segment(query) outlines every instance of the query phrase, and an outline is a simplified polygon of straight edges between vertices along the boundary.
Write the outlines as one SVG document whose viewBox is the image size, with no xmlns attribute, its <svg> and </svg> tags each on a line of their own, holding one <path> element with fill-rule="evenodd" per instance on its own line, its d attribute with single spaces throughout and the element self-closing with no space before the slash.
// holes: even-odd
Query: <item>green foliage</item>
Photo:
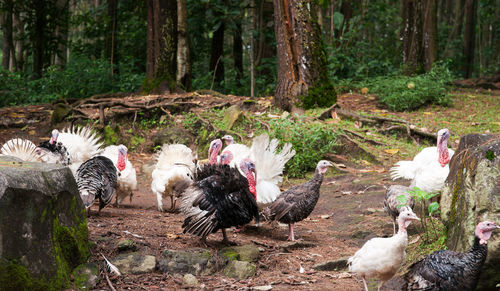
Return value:
<svg viewBox="0 0 500 291">
<path fill-rule="evenodd" d="M 446 106 L 451 105 L 451 99 L 446 93 L 446 84 L 451 81 L 452 77 L 451 73 L 447 68 L 445 64 L 436 64 L 430 72 L 421 75 L 413 76 L 408 76 L 400 75 L 388 77 L 387 76 L 374 78 L 362 83 L 365 87 L 369 88 L 371 92 L 377 94 L 379 102 L 385 104 L 390 110 L 403 111 L 414 110 L 426 104 L 431 103 Z"/>
<path fill-rule="evenodd" d="M 335 103 L 337 99 L 337 96 L 334 87 L 329 83 L 325 83 L 318 86 L 309 88 L 309 94 L 305 96 L 300 96 L 299 100 L 300 99 L 302 107 L 306 109 L 309 109 L 317 107 L 329 107 Z"/>
<path fill-rule="evenodd" d="M 269 122 L 271 128 L 270 137 L 279 139 L 281 143 L 291 143 L 296 151 L 296 155 L 287 163 L 285 169 L 289 177 L 303 177 L 307 171 L 314 170 L 318 162 L 323 159 L 326 153 L 333 153 L 337 144 L 337 133 L 326 125 L 321 123 L 317 123 L 307 124 L 299 120 L 295 121 L 288 119 L 276 119 Z"/>
</svg>

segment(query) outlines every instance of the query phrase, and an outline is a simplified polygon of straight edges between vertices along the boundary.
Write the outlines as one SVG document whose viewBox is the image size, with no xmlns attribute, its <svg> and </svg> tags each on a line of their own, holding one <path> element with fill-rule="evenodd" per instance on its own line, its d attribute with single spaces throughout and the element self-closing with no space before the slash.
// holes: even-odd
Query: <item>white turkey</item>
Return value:
<svg viewBox="0 0 500 291">
<path fill-rule="evenodd" d="M 113 145 L 105 147 L 101 155 L 108 158 L 112 161 L 117 170 L 117 182 L 118 186 L 117 188 L 116 195 L 115 206 L 120 205 L 124 198 L 129 197 L 130 202 L 132 201 L 133 193 L 137 187 L 136 171 L 134 167 L 130 161 L 127 157 L 128 150 L 126 146 L 122 145 L 117 146 Z"/>
<path fill-rule="evenodd" d="M 152 179 L 151 188 L 153 192 L 157 197 L 158 210 L 163 212 L 163 198 L 170 197 L 170 211 L 174 211 L 175 207 L 175 200 L 179 193 L 177 188 L 182 185 L 181 181 L 183 181 L 189 185 L 193 180 L 195 168 L 195 164 L 193 161 L 195 158 L 190 148 L 182 144 L 165 144 L 157 156 L 157 162 L 152 173 Z"/>
<path fill-rule="evenodd" d="M 190 233 L 201 237 L 202 242 L 205 244 L 206 238 L 209 234 L 214 233 L 221 229 L 223 234 L 224 242 L 229 244 L 225 229 L 234 226 L 241 226 L 247 224 L 255 218 L 258 222 L 258 210 L 255 198 L 255 166 L 250 160 L 246 159 L 241 162 L 240 167 L 245 174 L 246 178 L 241 175 L 238 170 L 227 165 L 215 164 L 206 164 L 201 166 L 196 175 L 195 182 L 184 190 L 182 195 L 181 210 L 186 217 L 182 226 L 184 233 Z"/>
<path fill-rule="evenodd" d="M 91 128 L 87 127 L 81 127 L 75 128 L 66 128 L 61 132 L 59 132 L 57 141 L 61 142 L 66 148 L 70 155 L 71 164 L 69 166 L 75 176 L 78 168 L 82 163 L 100 154 L 102 143 L 99 136 L 95 132 L 93 133 Z"/>
<path fill-rule="evenodd" d="M 404 262 L 406 254 L 405 252 L 408 242 L 407 228 L 413 220 L 421 220 L 409 209 L 401 212 L 398 218 L 398 233 L 388 238 L 373 238 L 367 241 L 353 256 L 348 259 L 348 266 L 349 272 L 355 273 L 361 276 L 366 291 L 368 290 L 365 278 L 373 277 L 380 279 L 378 286 L 379 291 L 384 282 L 392 278 Z"/>
<path fill-rule="evenodd" d="M 461 253 L 449 250 L 441 250 L 433 253 L 412 265 L 404 277 L 405 283 L 402 290 L 427 290 L 431 291 L 448 290 L 452 290 L 471 291 L 475 289 L 479 279 L 482 267 L 486 259 L 488 250 L 487 242 L 494 230 L 499 228 L 495 222 L 487 221 L 483 221 L 476 226 L 474 242 L 470 249 L 466 253 Z"/>
<path fill-rule="evenodd" d="M 270 140 L 268 134 L 263 134 L 254 138 L 250 149 L 248 153 L 243 150 L 238 152 L 238 148 L 230 148 L 234 143 L 225 148 L 221 154 L 220 159 L 220 163 L 236 166 L 240 163 L 243 156 L 252 160 L 255 164 L 258 175 L 256 188 L 257 190 L 257 202 L 261 208 L 276 200 L 281 193 L 278 183 L 282 182 L 283 178 L 282 175 L 285 164 L 296 154 L 295 150 L 292 150 L 292 146 L 289 142 L 283 146 L 282 150 L 278 153 L 279 140 L 275 139 Z"/>
<path fill-rule="evenodd" d="M 94 202 L 98 197 L 100 202 L 99 207 L 99 212 L 111 202 L 116 190 L 117 184 L 117 171 L 113 163 L 108 157 L 98 156 L 85 161 L 77 170 L 76 180 L 79 192 L 83 202 L 87 210 L 93 205 Z"/>
<path fill-rule="evenodd" d="M 387 189 L 386 196 L 384 202 L 384 209 L 389 215 L 392 218 L 394 235 L 396 233 L 395 222 L 400 213 L 401 212 L 408 207 L 413 209 L 415 202 L 413 195 L 410 192 L 411 189 L 409 187 L 400 185 L 392 185 Z M 405 203 L 401 203 L 399 199 L 400 196 L 404 196 Z"/>
<path fill-rule="evenodd" d="M 289 225 L 289 233 L 288 240 L 292 241 L 295 240 L 294 231 L 294 224 L 308 217 L 315 207 L 319 198 L 320 192 L 320 187 L 323 181 L 323 177 L 327 170 L 332 165 L 329 161 L 321 160 L 317 165 L 314 177 L 309 181 L 303 184 L 295 186 L 281 193 L 281 195 L 270 205 L 262 211 L 262 214 L 265 219 L 269 221 L 275 220 Z"/>
<path fill-rule="evenodd" d="M 36 147 L 34 143 L 25 139 L 16 138 L 9 140 L 4 144 L 3 144 L 0 150 L 0 155 L 11 156 L 16 157 L 24 161 L 29 162 L 41 162 L 40 157 L 36 150 Z"/>
<path fill-rule="evenodd" d="M 410 189 L 417 187 L 426 192 L 433 192 L 440 191 L 449 173 L 449 162 L 455 151 L 447 148 L 447 144 L 450 134 L 448 129 L 442 129 L 438 131 L 437 147 L 430 147 L 424 148 L 421 152 L 416 155 L 412 161 L 399 161 L 395 166 L 390 169 L 391 177 L 393 180 L 400 178 L 411 180 Z"/>
</svg>

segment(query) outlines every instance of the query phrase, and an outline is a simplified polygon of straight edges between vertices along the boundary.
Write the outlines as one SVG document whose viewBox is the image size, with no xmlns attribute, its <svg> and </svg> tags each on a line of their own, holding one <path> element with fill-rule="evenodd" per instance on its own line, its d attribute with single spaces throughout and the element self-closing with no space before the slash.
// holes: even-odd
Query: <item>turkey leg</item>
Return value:
<svg viewBox="0 0 500 291">
<path fill-rule="evenodd" d="M 290 224 L 289 225 L 289 235 L 288 239 L 289 241 L 293 241 L 295 240 L 294 235 L 294 224 L 292 223 Z"/>
</svg>

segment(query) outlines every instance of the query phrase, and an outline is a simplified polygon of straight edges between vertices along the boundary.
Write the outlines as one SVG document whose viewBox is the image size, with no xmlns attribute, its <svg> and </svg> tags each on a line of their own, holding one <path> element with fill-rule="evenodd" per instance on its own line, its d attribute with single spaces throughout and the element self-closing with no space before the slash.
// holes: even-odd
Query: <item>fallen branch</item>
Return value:
<svg viewBox="0 0 500 291">
<path fill-rule="evenodd" d="M 108 284 L 108 285 L 112 291 L 116 291 L 116 290 L 110 280 L 108 275 L 107 274 L 106 272 L 105 274 L 106 280 Z"/>
<path fill-rule="evenodd" d="M 340 109 L 340 106 L 336 103 L 321 113 L 319 117 L 318 118 L 322 120 L 324 120 L 330 118 L 331 118 L 331 112 L 336 109 Z"/>
<path fill-rule="evenodd" d="M 347 133 L 362 139 L 367 142 L 373 145 L 377 145 L 386 146 L 386 144 L 373 140 L 367 138 L 359 134 L 349 130 L 343 129 L 343 131 Z"/>
</svg>

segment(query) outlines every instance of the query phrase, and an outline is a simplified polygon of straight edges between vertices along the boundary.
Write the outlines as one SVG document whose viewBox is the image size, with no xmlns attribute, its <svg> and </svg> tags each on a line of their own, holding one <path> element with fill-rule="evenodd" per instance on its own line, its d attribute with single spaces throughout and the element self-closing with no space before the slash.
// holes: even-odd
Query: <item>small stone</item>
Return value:
<svg viewBox="0 0 500 291">
<path fill-rule="evenodd" d="M 122 274 L 139 274 L 146 273 L 154 271 L 156 264 L 156 257 L 149 255 L 141 255 L 137 253 L 128 253 L 124 254 L 120 254 L 112 260 L 112 264 L 113 264 L 119 269 Z"/>
<path fill-rule="evenodd" d="M 252 290 L 267 291 L 271 290 L 274 288 L 270 285 L 266 285 L 262 286 L 257 286 L 252 288 Z"/>
<path fill-rule="evenodd" d="M 323 219 L 329 219 L 330 217 L 330 215 L 321 215 L 320 218 Z"/>
<path fill-rule="evenodd" d="M 344 257 L 339 259 L 330 261 L 323 262 L 313 265 L 312 268 L 317 271 L 336 271 L 340 269 L 343 269 L 347 267 L 347 263 L 348 257 Z"/>
<path fill-rule="evenodd" d="M 366 214 L 372 214 L 376 212 L 376 209 L 372 208 L 368 208 L 365 210 Z"/>
<path fill-rule="evenodd" d="M 190 286 L 194 286 L 198 284 L 198 282 L 197 278 L 193 275 L 189 273 L 187 274 L 185 274 L 183 278 L 183 283 Z"/>
<path fill-rule="evenodd" d="M 137 246 L 135 242 L 134 241 L 130 239 L 125 239 L 123 238 L 119 240 L 117 244 L 117 248 L 119 252 L 131 251 L 135 251 L 137 250 Z"/>
<path fill-rule="evenodd" d="M 246 279 L 255 275 L 256 271 L 256 266 L 253 264 L 248 262 L 242 261 L 230 261 L 224 270 L 224 274 L 228 277 L 239 279 L 239 280 Z"/>
<path fill-rule="evenodd" d="M 79 289 L 85 289 L 89 290 L 95 288 L 99 281 L 99 274 L 98 269 L 96 264 L 92 263 L 83 264 L 76 267 L 72 274 L 73 275 L 75 287 Z"/>
</svg>

